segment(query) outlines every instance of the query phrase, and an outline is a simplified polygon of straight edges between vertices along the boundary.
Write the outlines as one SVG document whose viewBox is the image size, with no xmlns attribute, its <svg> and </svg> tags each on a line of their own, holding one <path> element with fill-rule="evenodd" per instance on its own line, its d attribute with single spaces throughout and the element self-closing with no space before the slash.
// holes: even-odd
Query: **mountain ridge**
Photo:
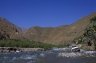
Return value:
<svg viewBox="0 0 96 63">
<path fill-rule="evenodd" d="M 60 44 L 65 43 L 66 43 L 70 42 L 76 38 L 74 37 L 78 37 L 83 34 L 85 29 L 86 29 L 87 25 L 91 24 L 90 23 L 90 19 L 95 16 L 96 16 L 96 12 L 95 14 L 93 13 L 90 15 L 85 17 L 70 25 L 65 26 L 67 27 L 63 26 L 49 28 L 47 27 L 48 28 L 42 27 L 34 27 L 29 29 L 26 33 L 27 35 L 29 32 L 29 36 L 26 36 L 28 37 L 26 38 L 31 37 L 30 39 L 37 41 L 45 42 L 48 43 L 49 42 L 50 43 L 54 42 L 52 43 L 54 44 L 58 43 L 56 44 L 62 43 Z"/>
<path fill-rule="evenodd" d="M 25 39 L 37 41 L 46 43 L 57 44 L 67 44 L 71 42 L 76 38 L 80 36 L 84 33 L 84 31 L 86 28 L 90 23 L 90 19 L 95 16 L 96 16 L 96 13 L 92 13 L 91 15 L 86 16 L 81 19 L 80 19 L 74 23 L 69 25 L 64 25 L 56 27 L 43 27 L 35 26 L 37 27 L 32 27 L 24 31 L 22 31 L 22 29 L 11 23 L 5 19 L 4 18 L 0 18 L 0 23 L 1 21 L 0 26 L 1 28 L 1 24 L 3 28 L 4 26 L 3 31 L 6 31 L 7 33 L 8 36 L 9 34 L 10 39 Z M 5 25 L 7 22 L 8 26 L 6 27 Z M 0 30 L 1 35 L 5 35 L 1 33 L 1 32 Z M 8 29 L 7 31 L 5 30 Z"/>
</svg>

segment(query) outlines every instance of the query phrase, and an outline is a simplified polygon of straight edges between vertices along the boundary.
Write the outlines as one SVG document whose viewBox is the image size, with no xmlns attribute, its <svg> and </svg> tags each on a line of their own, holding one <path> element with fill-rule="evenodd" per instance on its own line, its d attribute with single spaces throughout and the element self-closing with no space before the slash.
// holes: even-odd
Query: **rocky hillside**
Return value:
<svg viewBox="0 0 96 63">
<path fill-rule="evenodd" d="M 86 28 L 92 23 L 90 23 L 90 19 L 92 19 L 95 15 L 96 17 L 96 13 L 94 13 L 88 16 L 86 16 L 82 18 L 74 23 L 70 25 L 63 26 L 53 27 L 40 27 L 38 26 L 30 28 L 27 30 L 22 32 L 20 28 L 11 23 L 7 20 L 3 18 L 0 17 L 0 39 L 26 39 L 35 41 L 47 43 L 54 44 L 66 44 L 73 43 L 71 42 L 78 38 L 82 36 L 85 32 Z"/>
<path fill-rule="evenodd" d="M 75 23 L 74 23 L 70 25 L 63 26 L 53 27 L 38 27 L 40 26 L 33 27 L 29 29 L 25 32 L 24 37 L 30 40 L 38 41 L 47 43 L 56 44 L 64 44 L 62 43 L 66 44 L 71 42 L 76 38 L 80 36 L 84 33 L 84 31 L 90 23 L 90 19 L 95 16 L 96 16 L 96 13 L 94 13 L 90 15 L 80 19 L 80 20 Z"/>
<path fill-rule="evenodd" d="M 94 16 L 94 17 L 90 19 L 90 23 L 85 30 L 83 34 L 84 35 L 82 35 L 79 37 L 74 39 L 74 42 L 77 44 L 82 44 L 82 48 L 85 49 L 92 50 L 96 50 L 96 16 Z"/>
<path fill-rule="evenodd" d="M 18 35 L 21 30 L 20 28 L 11 23 L 7 20 L 4 18 L 0 17 L 0 39 L 12 39 L 17 38 Z"/>
</svg>

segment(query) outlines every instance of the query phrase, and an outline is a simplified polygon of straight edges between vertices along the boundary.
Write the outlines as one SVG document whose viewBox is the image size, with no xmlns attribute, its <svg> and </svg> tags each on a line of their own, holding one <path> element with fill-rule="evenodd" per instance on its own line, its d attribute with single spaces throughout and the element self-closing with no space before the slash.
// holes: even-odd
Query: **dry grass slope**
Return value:
<svg viewBox="0 0 96 63">
<path fill-rule="evenodd" d="M 64 44 L 62 43 L 66 44 L 72 42 L 72 40 L 73 40 L 78 37 L 82 35 L 84 32 L 84 31 L 86 28 L 90 23 L 90 19 L 95 16 L 96 16 L 96 13 L 94 13 L 81 19 L 77 21 L 77 22 L 70 25 L 65 26 L 53 27 L 55 28 L 47 27 L 40 27 L 36 26 L 38 27 L 33 27 L 28 30 L 27 31 L 25 34 L 25 38 L 36 41 L 44 42 L 44 43 L 59 44 Z"/>
</svg>

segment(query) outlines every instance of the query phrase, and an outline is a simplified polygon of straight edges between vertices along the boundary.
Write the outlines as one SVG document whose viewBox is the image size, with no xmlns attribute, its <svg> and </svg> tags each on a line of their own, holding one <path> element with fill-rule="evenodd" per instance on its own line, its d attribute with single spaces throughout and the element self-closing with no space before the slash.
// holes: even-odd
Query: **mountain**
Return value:
<svg viewBox="0 0 96 63">
<path fill-rule="evenodd" d="M 96 50 L 96 16 L 94 16 L 91 20 L 90 18 L 90 23 L 85 30 L 83 34 L 82 36 L 81 34 L 81 36 L 74 39 L 73 42 L 76 44 L 81 44 L 81 46 L 83 49 L 92 50 Z"/>
<path fill-rule="evenodd" d="M 20 28 L 13 24 L 9 22 L 9 21 L 4 18 L 0 17 L 0 39 L 12 39 L 17 38 L 18 35 L 21 30 Z"/>
<path fill-rule="evenodd" d="M 38 26 L 30 28 L 25 32 L 24 37 L 30 40 L 38 41 L 46 43 L 57 44 L 64 44 L 62 43 L 67 44 L 71 42 L 76 38 L 82 35 L 87 27 L 90 23 L 90 19 L 95 16 L 96 16 L 96 13 L 92 13 L 92 14 L 82 18 L 74 23 L 70 25 L 63 26 L 53 27 L 40 27 Z"/>
<path fill-rule="evenodd" d="M 4 18 L 0 17 L 0 39 L 26 39 L 40 42 L 54 44 L 68 44 L 73 42 L 71 41 L 75 41 L 73 40 L 81 36 L 85 33 L 85 31 L 88 26 L 89 24 L 90 26 L 90 19 L 94 17 L 95 15 L 96 17 L 96 13 L 91 13 L 93 14 L 84 17 L 80 19 L 74 23 L 69 25 L 60 26 L 56 27 L 41 27 L 37 26 L 29 28 L 28 30 L 22 31 L 23 30 L 19 27 L 11 23 L 7 20 Z"/>
</svg>

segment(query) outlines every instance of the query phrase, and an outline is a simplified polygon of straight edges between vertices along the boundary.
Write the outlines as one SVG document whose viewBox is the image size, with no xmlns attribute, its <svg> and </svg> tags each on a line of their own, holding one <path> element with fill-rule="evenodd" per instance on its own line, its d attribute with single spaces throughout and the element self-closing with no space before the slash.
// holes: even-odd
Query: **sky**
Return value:
<svg viewBox="0 0 96 63">
<path fill-rule="evenodd" d="M 91 13 L 96 12 L 96 0 L 0 0 L 0 16 L 5 18 L 14 24 L 20 27 L 24 28 L 28 28 L 34 26 L 49 27 L 53 27 L 62 25 L 66 25 L 74 23 L 76 21 L 82 17 L 83 17 L 90 14 Z"/>
</svg>

